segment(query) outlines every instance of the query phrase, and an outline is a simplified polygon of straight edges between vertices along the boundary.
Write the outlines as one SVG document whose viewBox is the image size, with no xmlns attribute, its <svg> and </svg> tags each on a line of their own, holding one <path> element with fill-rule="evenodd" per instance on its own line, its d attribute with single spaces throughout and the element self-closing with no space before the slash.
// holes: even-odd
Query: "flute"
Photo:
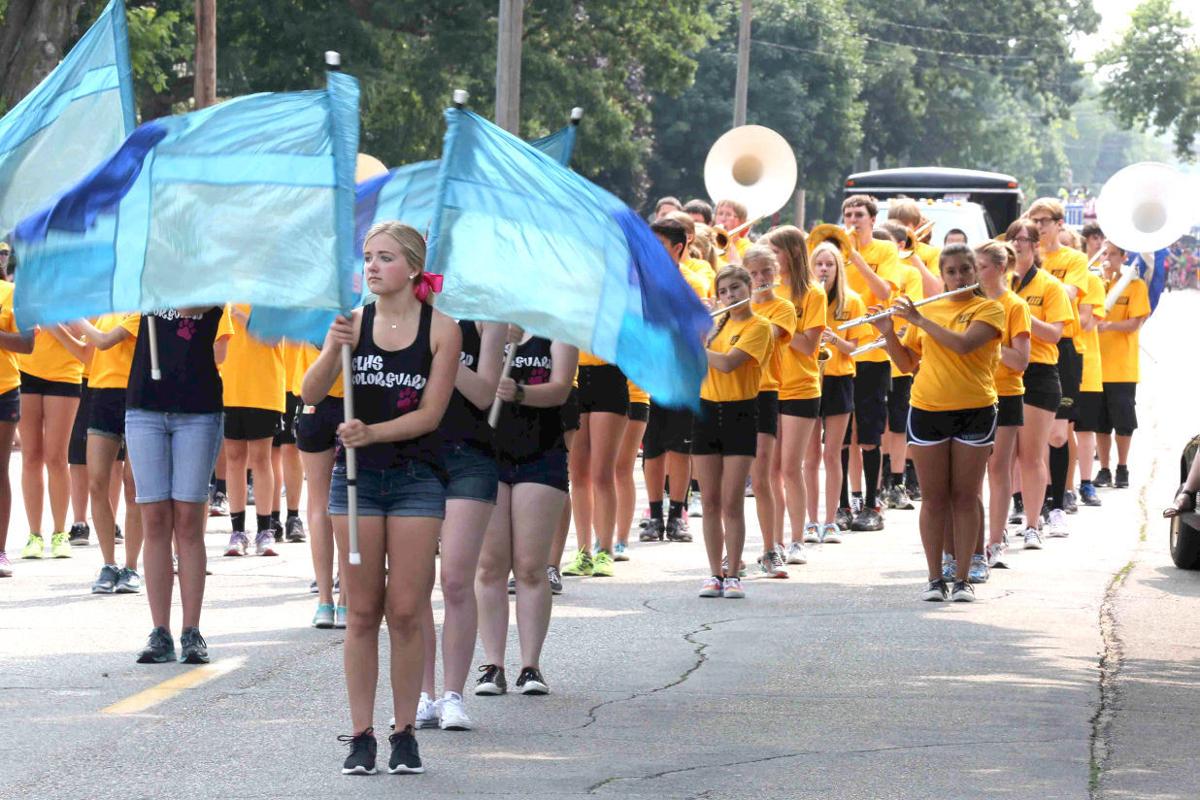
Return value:
<svg viewBox="0 0 1200 800">
<path fill-rule="evenodd" d="M 893 306 L 882 311 L 872 314 L 865 315 L 842 324 L 836 330 L 841 331 L 863 324 L 869 324 L 890 316 L 898 310 L 899 306 Z M 913 303 L 914 308 L 965 292 L 974 291 L 979 288 L 979 283 L 938 294 Z"/>
<path fill-rule="evenodd" d="M 780 287 L 781 283 L 776 283 L 769 286 L 765 286 L 753 288 L 749 297 L 726 306 L 717 309 L 710 312 L 710 317 L 715 318 L 731 310 L 742 306 L 752 302 L 754 294 L 772 290 Z"/>
</svg>

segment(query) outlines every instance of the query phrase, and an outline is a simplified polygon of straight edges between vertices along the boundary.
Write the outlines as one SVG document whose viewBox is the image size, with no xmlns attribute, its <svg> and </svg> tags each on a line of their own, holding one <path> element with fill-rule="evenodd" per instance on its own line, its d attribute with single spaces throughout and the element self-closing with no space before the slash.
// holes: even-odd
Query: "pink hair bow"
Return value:
<svg viewBox="0 0 1200 800">
<path fill-rule="evenodd" d="M 425 302 L 431 292 L 441 292 L 443 285 L 443 275 L 427 272 L 423 272 L 415 281 L 413 287 L 414 296 L 421 302 Z"/>
</svg>

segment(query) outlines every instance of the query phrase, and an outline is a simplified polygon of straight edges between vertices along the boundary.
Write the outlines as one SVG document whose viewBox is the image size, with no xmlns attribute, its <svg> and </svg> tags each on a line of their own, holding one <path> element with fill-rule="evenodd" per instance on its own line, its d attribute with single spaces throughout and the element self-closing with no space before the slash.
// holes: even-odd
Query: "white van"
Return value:
<svg viewBox="0 0 1200 800">
<path fill-rule="evenodd" d="M 953 229 L 959 229 L 966 233 L 968 244 L 973 247 L 990 239 L 984 209 L 978 204 L 963 200 L 917 200 L 923 216 L 935 223 L 930 243 L 938 248 L 943 247 L 946 234 Z M 888 199 L 878 201 L 877 225 L 887 220 Z"/>
</svg>

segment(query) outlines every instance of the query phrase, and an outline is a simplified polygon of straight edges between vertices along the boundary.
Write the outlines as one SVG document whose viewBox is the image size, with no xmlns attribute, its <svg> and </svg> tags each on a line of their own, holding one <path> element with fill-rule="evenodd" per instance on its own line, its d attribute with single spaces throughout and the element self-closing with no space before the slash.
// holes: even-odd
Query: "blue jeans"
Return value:
<svg viewBox="0 0 1200 800">
<path fill-rule="evenodd" d="M 358 468 L 357 477 L 359 517 L 416 517 L 444 519 L 446 494 L 445 485 L 431 466 L 422 462 L 409 460 L 395 467 L 383 470 Z M 343 462 L 333 467 L 328 508 L 330 516 L 347 516 L 349 512 L 346 466 Z"/>
<path fill-rule="evenodd" d="M 125 413 L 125 441 L 134 474 L 137 502 L 142 505 L 170 499 L 181 502 L 202 503 L 208 500 L 210 478 L 223 438 L 223 414 L 193 414 L 151 411 L 129 407 Z"/>
</svg>

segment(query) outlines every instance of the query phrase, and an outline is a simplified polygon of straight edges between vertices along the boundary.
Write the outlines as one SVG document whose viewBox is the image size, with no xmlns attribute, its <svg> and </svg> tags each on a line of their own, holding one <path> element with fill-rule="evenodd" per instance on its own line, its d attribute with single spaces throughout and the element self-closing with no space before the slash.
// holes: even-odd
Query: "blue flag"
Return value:
<svg viewBox="0 0 1200 800">
<path fill-rule="evenodd" d="M 661 405 L 698 407 L 699 388 L 708 366 L 701 339 L 711 327 L 711 318 L 647 224 L 615 197 L 562 166 L 549 157 L 473 113 L 452 108 L 446 112 L 448 126 L 439 175 L 438 200 L 430 241 L 429 270 L 444 274 L 444 290 L 436 302 L 439 309 L 456 318 L 516 323 L 534 334 L 574 345 L 618 366 Z"/>
<path fill-rule="evenodd" d="M 140 126 L 112 156 L 46 208 L 21 221 L 14 234 L 23 261 L 13 303 L 20 328 L 110 313 L 238 302 L 288 305 L 297 308 L 349 308 L 357 291 L 358 261 L 354 254 L 354 174 L 358 140 L 358 84 L 351 76 L 330 72 L 327 89 L 290 93 L 247 95 L 198 112 L 153 121 Z"/>
<path fill-rule="evenodd" d="M 355 254 L 361 254 L 367 232 L 377 221 L 396 220 L 412 226 L 427 237 L 436 206 L 437 177 L 440 163 L 437 159 L 402 166 L 366 180 L 357 186 L 355 212 Z M 279 307 L 275 306 L 259 306 L 252 309 L 247 330 L 258 339 L 270 342 L 285 338 L 321 346 L 333 320 L 334 313 L 325 311 L 303 311 Z M 532 142 L 533 146 L 555 159 L 565 167 L 571 159 L 576 138 L 576 125 L 568 125 L 559 131 Z"/>
<path fill-rule="evenodd" d="M 1155 309 L 1166 286 L 1167 270 L 1166 264 L 1169 253 L 1167 247 L 1153 252 L 1153 263 L 1149 264 L 1145 258 L 1145 254 L 1137 254 L 1130 257 L 1130 262 L 1138 264 L 1139 276 L 1147 284 L 1149 300 L 1152 314 Z"/>
<path fill-rule="evenodd" d="M 22 218 L 51 202 L 57 195 L 74 184 L 118 148 L 135 127 L 135 112 L 124 2 L 111 0 L 97 20 L 55 69 L 0 120 L 0 236 L 10 231 Z"/>
</svg>

